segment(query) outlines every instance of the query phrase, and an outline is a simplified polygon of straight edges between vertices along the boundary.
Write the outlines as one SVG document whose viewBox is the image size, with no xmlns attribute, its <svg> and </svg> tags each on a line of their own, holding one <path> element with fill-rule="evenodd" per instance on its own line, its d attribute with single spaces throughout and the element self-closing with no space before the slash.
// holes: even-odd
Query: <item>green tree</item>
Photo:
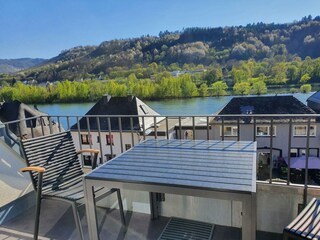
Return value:
<svg viewBox="0 0 320 240">
<path fill-rule="evenodd" d="M 300 87 L 300 91 L 303 93 L 307 93 L 311 92 L 312 88 L 310 84 L 305 84 Z"/>
<path fill-rule="evenodd" d="M 215 82 L 219 81 L 223 79 L 223 75 L 222 70 L 220 66 L 216 66 L 214 67 L 205 73 L 204 78 L 204 79 L 208 85 L 209 85 Z"/>
<path fill-rule="evenodd" d="M 251 90 L 249 82 L 239 82 L 235 83 L 235 84 L 233 88 L 235 94 L 238 95 L 248 95 L 250 92 L 250 88 Z"/>
<path fill-rule="evenodd" d="M 203 97 L 208 96 L 208 85 L 206 83 L 202 83 L 200 86 L 199 90 L 197 91 L 199 91 L 199 95 Z"/>
<path fill-rule="evenodd" d="M 303 75 L 300 80 L 301 83 L 307 83 L 311 78 L 309 74 L 307 73 Z"/>
<path fill-rule="evenodd" d="M 212 89 L 212 94 L 215 96 L 222 96 L 227 94 L 227 92 L 226 91 L 228 87 L 226 83 L 222 81 L 218 81 L 216 82 L 211 85 Z"/>
<path fill-rule="evenodd" d="M 252 85 L 251 92 L 252 90 L 252 94 L 260 95 L 263 94 L 267 93 L 267 88 L 265 82 L 261 81 L 255 81 Z"/>
</svg>

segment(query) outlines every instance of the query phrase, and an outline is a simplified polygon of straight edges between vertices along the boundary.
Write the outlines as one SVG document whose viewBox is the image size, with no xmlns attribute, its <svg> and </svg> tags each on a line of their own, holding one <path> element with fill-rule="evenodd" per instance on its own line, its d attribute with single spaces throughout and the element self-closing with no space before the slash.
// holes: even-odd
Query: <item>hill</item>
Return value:
<svg viewBox="0 0 320 240">
<path fill-rule="evenodd" d="M 44 63 L 45 59 L 35 58 L 36 59 L 30 58 L 22 58 L 18 59 L 0 59 L 0 73 L 13 73 L 26 69 L 39 65 L 43 63 Z"/>
<path fill-rule="evenodd" d="M 23 71 L 16 75 L 17 80 L 35 79 L 39 82 L 62 80 L 97 79 L 114 79 L 127 77 L 133 72 L 129 69 L 139 69 L 150 68 L 135 72 L 136 78 L 149 78 L 155 74 L 152 64 L 157 68 L 157 72 L 185 69 L 209 68 L 215 66 L 219 66 L 225 79 L 234 78 L 233 68 L 241 65 L 241 61 L 255 61 L 269 67 L 263 71 L 258 71 L 257 76 L 262 73 L 266 75 L 274 71 L 283 71 L 278 63 L 285 62 L 300 61 L 308 57 L 312 59 L 320 57 L 320 17 L 313 18 L 309 16 L 296 22 L 284 24 L 267 24 L 263 23 L 249 24 L 245 26 L 238 26 L 211 28 L 187 28 L 181 31 L 173 32 L 160 32 L 158 36 L 144 36 L 132 39 L 122 39 L 103 42 L 98 46 L 80 46 L 65 51 L 40 66 Z M 310 81 L 316 81 L 313 77 Z"/>
</svg>

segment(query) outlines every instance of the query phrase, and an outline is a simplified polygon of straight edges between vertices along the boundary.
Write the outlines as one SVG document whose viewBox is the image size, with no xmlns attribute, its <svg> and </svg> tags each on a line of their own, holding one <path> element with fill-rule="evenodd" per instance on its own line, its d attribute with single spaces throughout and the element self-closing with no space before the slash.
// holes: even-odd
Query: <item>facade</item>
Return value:
<svg viewBox="0 0 320 240">
<path fill-rule="evenodd" d="M 144 139 L 150 137 L 154 138 L 155 134 L 160 138 L 173 138 L 174 131 L 172 122 L 168 134 L 164 128 L 164 117 L 162 117 L 138 98 L 134 96 L 122 97 L 113 97 L 109 96 L 103 96 L 79 121 L 79 122 L 71 127 L 71 132 L 77 149 L 95 148 L 100 150 L 100 155 L 98 160 L 98 164 L 108 161 L 114 157 L 134 146 Z M 84 167 L 91 167 L 92 163 L 91 154 L 82 154 L 82 163 Z"/>
<path fill-rule="evenodd" d="M 277 177 L 286 177 L 286 170 L 283 168 L 288 157 L 302 157 L 306 155 L 306 147 L 309 143 L 309 156 L 319 157 L 319 146 L 320 126 L 316 118 L 312 118 L 309 124 L 306 118 L 300 117 L 291 118 L 287 115 L 294 114 L 314 114 L 315 112 L 291 95 L 283 96 L 242 97 L 233 98 L 218 114 L 224 117 L 216 117 L 212 123 L 213 129 L 213 139 L 238 140 L 253 140 L 257 141 L 258 154 L 257 165 L 258 179 L 265 180 L 269 178 L 269 172 L 271 167 L 274 171 L 279 170 Z M 265 114 L 272 114 L 276 116 L 273 120 L 258 116 Z M 244 115 L 239 121 L 232 117 L 227 117 L 231 114 Z M 308 127 L 310 123 L 309 142 L 307 144 Z M 255 115 L 255 117 L 250 117 L 250 115 Z"/>
</svg>

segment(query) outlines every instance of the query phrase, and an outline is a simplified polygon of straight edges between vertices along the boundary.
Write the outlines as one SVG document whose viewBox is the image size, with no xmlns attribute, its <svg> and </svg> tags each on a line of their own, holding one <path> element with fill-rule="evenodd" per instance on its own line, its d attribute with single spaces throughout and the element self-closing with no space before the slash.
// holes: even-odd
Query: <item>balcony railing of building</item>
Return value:
<svg viewBox="0 0 320 240">
<path fill-rule="evenodd" d="M 310 114 L 296 115 L 257 115 L 251 114 L 249 115 L 204 115 L 190 116 L 128 115 L 106 116 L 102 115 L 70 116 L 39 116 L 0 124 L 0 138 L 9 146 L 19 153 L 19 139 L 24 138 L 32 138 L 43 135 L 67 130 L 71 131 L 77 148 L 98 148 L 100 152 L 100 164 L 125 151 L 139 142 L 147 138 L 184 139 L 194 140 L 198 139 L 209 140 L 236 140 L 257 141 L 258 150 L 257 161 L 257 181 L 272 184 L 283 184 L 304 187 L 304 203 L 306 203 L 308 187 L 316 187 L 320 185 L 320 168 L 310 166 L 310 161 L 319 161 L 318 166 L 320 166 L 319 152 L 320 142 L 320 127 L 317 129 L 317 119 L 320 115 Z M 91 165 L 91 157 L 83 155 L 81 160 L 84 167 Z M 292 168 L 292 159 L 301 158 L 299 168 Z"/>
</svg>

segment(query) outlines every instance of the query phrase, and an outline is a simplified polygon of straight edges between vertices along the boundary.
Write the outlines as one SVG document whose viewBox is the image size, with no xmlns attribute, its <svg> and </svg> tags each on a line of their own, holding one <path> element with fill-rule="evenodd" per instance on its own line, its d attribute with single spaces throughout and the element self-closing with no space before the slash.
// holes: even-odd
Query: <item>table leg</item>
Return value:
<svg viewBox="0 0 320 240">
<path fill-rule="evenodd" d="M 91 240 L 99 240 L 98 228 L 97 221 L 96 210 L 96 206 L 93 187 L 85 179 L 84 181 L 85 202 L 85 203 L 86 208 L 87 224 L 88 222 L 89 238 Z"/>
<path fill-rule="evenodd" d="M 257 194 L 253 193 L 247 197 L 246 198 L 242 203 L 242 240 L 255 240 L 256 238 L 256 195 Z"/>
<path fill-rule="evenodd" d="M 157 193 L 151 192 L 149 193 L 150 205 L 151 219 L 154 220 L 158 219 L 159 218 L 158 205 L 157 197 Z"/>
</svg>

